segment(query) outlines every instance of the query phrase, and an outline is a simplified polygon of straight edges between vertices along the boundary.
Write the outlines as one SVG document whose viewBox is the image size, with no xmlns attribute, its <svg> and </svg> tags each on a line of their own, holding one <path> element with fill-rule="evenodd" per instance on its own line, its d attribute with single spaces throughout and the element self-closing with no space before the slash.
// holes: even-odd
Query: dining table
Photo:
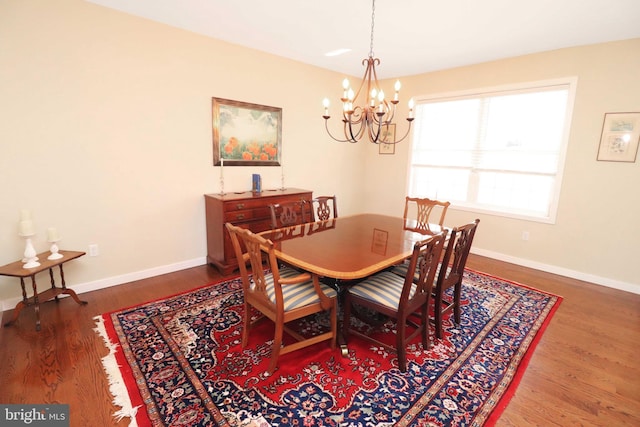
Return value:
<svg viewBox="0 0 640 427">
<path fill-rule="evenodd" d="M 354 281 L 364 278 L 400 263 L 411 256 L 416 242 L 447 229 L 437 224 L 431 224 L 420 232 L 412 231 L 413 220 L 380 214 L 364 213 L 270 230 L 258 233 L 263 237 L 273 242 L 276 257 L 287 265 L 319 275 L 326 284 L 328 279 L 338 292 L 340 307 L 347 286 Z M 340 333 L 338 339 L 342 355 L 346 356 L 348 352 L 346 343 Z"/>
<path fill-rule="evenodd" d="M 273 242 L 276 256 L 285 263 L 306 271 L 339 281 L 347 281 L 358 280 L 397 264 L 410 257 L 415 243 L 446 229 L 434 223 L 423 233 L 412 231 L 410 221 L 406 224 L 404 218 L 379 214 L 364 213 L 266 231 L 259 234 Z"/>
</svg>

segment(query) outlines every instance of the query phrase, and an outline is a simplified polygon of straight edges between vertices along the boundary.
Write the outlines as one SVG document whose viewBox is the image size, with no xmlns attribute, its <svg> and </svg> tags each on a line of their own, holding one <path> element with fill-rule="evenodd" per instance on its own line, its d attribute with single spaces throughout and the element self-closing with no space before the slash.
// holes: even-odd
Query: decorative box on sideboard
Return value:
<svg viewBox="0 0 640 427">
<path fill-rule="evenodd" d="M 254 232 L 260 232 L 270 229 L 271 221 L 269 205 L 279 203 L 302 200 L 311 200 L 313 191 L 291 188 L 282 190 L 266 190 L 259 193 L 250 192 L 219 194 L 205 194 L 205 201 L 207 240 L 207 262 L 215 267 L 223 274 L 229 274 L 235 270 L 238 265 L 229 235 L 224 225 L 227 222 L 249 229 Z"/>
</svg>

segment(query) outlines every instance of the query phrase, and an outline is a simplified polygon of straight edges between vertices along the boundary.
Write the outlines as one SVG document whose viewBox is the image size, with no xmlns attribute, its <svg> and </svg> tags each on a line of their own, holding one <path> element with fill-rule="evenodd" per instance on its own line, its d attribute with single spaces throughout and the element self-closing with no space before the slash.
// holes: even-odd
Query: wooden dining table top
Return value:
<svg viewBox="0 0 640 427">
<path fill-rule="evenodd" d="M 259 233 L 265 238 L 271 240 L 274 244 L 276 256 L 284 262 L 307 271 L 326 277 L 343 280 L 351 280 L 363 278 L 396 264 L 411 256 L 415 242 L 428 238 L 429 234 L 416 233 L 405 229 L 403 218 L 383 215 L 366 213 L 336 218 L 325 221 L 305 224 Z M 437 234 L 444 229 L 435 223 L 427 233 Z"/>
</svg>

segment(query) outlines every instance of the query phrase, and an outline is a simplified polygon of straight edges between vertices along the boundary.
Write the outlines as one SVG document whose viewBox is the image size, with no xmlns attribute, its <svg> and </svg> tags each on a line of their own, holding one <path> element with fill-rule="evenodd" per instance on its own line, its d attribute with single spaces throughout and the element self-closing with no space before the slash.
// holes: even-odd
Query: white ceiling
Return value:
<svg viewBox="0 0 640 427">
<path fill-rule="evenodd" d="M 377 68 L 379 78 L 398 77 L 567 47 L 640 37 L 640 0 L 376 0 L 374 54 L 382 62 Z M 371 30 L 371 0 L 86 0 L 93 3 L 215 38 L 354 76 L 359 76 L 365 71 L 361 61 L 369 55 Z M 340 48 L 352 49 L 347 54 L 326 58 L 325 53 Z"/>
</svg>

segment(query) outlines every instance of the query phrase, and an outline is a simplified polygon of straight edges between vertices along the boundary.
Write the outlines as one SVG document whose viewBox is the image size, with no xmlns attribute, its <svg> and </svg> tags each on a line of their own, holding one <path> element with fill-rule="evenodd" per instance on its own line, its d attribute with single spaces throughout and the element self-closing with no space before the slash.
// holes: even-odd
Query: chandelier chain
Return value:
<svg viewBox="0 0 640 427">
<path fill-rule="evenodd" d="M 374 43 L 374 32 L 375 12 L 375 0 L 372 0 L 372 10 L 371 27 L 370 44 L 370 48 L 369 57 L 374 57 L 373 45 Z"/>
</svg>

